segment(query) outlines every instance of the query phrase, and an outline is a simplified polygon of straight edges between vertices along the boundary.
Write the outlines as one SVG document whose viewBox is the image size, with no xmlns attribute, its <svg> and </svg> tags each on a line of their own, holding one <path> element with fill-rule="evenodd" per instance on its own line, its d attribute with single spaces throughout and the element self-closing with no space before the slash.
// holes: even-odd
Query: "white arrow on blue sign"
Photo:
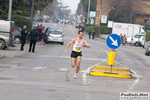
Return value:
<svg viewBox="0 0 150 100">
<path fill-rule="evenodd" d="M 119 48 L 122 42 L 121 38 L 119 38 L 121 37 L 116 34 L 112 34 L 108 36 L 106 42 L 108 47 L 112 49 L 115 49 Z"/>
</svg>

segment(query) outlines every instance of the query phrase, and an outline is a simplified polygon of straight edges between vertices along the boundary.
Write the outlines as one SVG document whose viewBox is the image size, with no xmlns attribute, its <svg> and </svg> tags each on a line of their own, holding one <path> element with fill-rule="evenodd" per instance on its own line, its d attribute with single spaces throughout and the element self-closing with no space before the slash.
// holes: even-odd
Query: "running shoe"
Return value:
<svg viewBox="0 0 150 100">
<path fill-rule="evenodd" d="M 74 77 L 75 80 L 77 78 L 77 74 L 75 74 Z"/>
</svg>

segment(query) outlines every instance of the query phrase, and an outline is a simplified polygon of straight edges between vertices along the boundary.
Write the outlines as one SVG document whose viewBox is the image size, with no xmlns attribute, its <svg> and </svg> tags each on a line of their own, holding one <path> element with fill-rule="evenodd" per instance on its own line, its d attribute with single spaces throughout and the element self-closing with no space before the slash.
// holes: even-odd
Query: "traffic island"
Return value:
<svg viewBox="0 0 150 100">
<path fill-rule="evenodd" d="M 97 65 L 99 66 L 95 66 L 90 72 L 90 75 L 97 76 L 104 76 L 111 77 L 126 78 L 132 78 L 132 75 L 129 68 L 121 67 L 113 67 L 111 72 L 110 70 L 111 70 L 110 66 L 103 66 Z"/>
<path fill-rule="evenodd" d="M 96 66 L 90 71 L 90 75 L 99 76 L 105 76 L 112 77 L 127 78 L 132 78 L 132 75 L 129 68 L 119 67 L 114 67 L 115 60 L 116 56 L 116 49 L 119 48 L 122 42 L 121 37 L 116 34 L 112 34 L 108 36 L 106 42 L 108 47 L 112 49 L 113 50 L 109 51 L 108 60 L 108 65 L 111 65 L 109 66 Z"/>
</svg>

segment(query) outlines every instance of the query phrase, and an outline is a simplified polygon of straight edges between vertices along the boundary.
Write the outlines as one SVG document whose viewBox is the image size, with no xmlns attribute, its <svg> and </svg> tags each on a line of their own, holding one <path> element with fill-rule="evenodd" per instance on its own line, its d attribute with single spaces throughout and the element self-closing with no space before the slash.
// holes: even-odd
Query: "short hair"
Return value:
<svg viewBox="0 0 150 100">
<path fill-rule="evenodd" d="M 27 27 L 27 25 L 22 26 L 25 27 Z"/>
<path fill-rule="evenodd" d="M 85 31 L 80 30 L 79 29 L 78 33 L 79 35 L 81 31 L 83 33 Z"/>
</svg>

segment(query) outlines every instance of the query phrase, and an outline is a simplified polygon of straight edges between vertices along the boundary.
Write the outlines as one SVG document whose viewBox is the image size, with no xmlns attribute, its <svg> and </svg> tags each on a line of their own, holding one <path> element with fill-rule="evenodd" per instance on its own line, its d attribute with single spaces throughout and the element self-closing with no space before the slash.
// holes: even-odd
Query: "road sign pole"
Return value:
<svg viewBox="0 0 150 100">
<path fill-rule="evenodd" d="M 8 18 L 11 22 L 11 18 L 12 8 L 12 0 L 10 0 L 9 3 L 9 11 Z"/>
<path fill-rule="evenodd" d="M 112 69 L 113 65 L 111 65 L 110 72 L 111 73 L 112 73 Z"/>
<path fill-rule="evenodd" d="M 91 0 L 89 0 L 88 11 L 87 23 L 88 24 L 90 12 L 90 4 Z"/>
</svg>

